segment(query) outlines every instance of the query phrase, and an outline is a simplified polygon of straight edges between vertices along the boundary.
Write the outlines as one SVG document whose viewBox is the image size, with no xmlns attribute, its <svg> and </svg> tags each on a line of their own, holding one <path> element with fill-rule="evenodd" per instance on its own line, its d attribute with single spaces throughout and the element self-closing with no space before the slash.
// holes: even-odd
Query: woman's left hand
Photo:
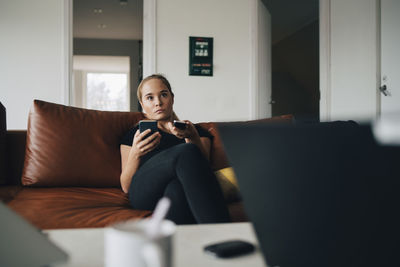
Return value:
<svg viewBox="0 0 400 267">
<path fill-rule="evenodd" d="M 199 138 L 199 135 L 194 125 L 190 121 L 186 120 L 183 121 L 186 123 L 186 128 L 181 130 L 174 126 L 172 122 L 170 122 L 168 123 L 171 133 L 177 137 L 181 139 L 185 138 L 190 139 L 195 139 Z"/>
</svg>

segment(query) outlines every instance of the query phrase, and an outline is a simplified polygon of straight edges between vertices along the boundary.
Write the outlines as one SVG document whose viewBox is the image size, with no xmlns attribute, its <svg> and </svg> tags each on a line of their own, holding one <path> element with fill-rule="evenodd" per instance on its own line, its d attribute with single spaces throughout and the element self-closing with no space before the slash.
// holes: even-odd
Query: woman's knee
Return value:
<svg viewBox="0 0 400 267">
<path fill-rule="evenodd" d="M 184 157 L 193 155 L 196 156 L 202 155 L 200 150 L 198 146 L 194 144 L 190 143 L 183 143 L 185 144 L 181 144 L 176 147 L 178 155 Z"/>
</svg>

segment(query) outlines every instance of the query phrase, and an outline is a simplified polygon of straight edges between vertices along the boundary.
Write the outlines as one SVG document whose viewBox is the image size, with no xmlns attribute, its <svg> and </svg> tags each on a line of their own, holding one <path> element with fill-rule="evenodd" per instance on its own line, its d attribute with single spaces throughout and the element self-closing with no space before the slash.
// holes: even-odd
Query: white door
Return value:
<svg viewBox="0 0 400 267">
<path fill-rule="evenodd" d="M 382 118 L 393 113 L 400 113 L 400 36 L 400 0 L 381 0 L 381 114 Z"/>
</svg>

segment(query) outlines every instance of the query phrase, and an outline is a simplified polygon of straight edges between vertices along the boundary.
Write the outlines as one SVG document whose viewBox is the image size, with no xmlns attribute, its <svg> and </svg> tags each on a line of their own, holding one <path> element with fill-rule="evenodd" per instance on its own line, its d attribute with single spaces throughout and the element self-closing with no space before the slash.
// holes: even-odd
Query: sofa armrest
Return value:
<svg viewBox="0 0 400 267">
<path fill-rule="evenodd" d="M 5 184 L 6 180 L 5 176 L 6 176 L 6 125 L 6 112 L 5 108 L 0 101 L 0 185 L 1 185 Z"/>
<path fill-rule="evenodd" d="M 26 139 L 26 130 L 8 130 L 6 136 L 6 185 L 21 185 L 21 177 L 24 164 L 25 153 Z"/>
</svg>

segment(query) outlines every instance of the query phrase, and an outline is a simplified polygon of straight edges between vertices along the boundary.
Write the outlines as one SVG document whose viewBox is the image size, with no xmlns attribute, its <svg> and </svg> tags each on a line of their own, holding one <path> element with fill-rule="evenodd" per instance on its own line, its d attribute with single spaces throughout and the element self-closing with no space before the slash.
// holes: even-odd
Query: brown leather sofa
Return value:
<svg viewBox="0 0 400 267">
<path fill-rule="evenodd" d="M 14 210 L 40 229 L 78 228 L 89 227 L 103 227 L 119 221 L 135 218 L 143 218 L 151 215 L 151 211 L 135 210 L 130 207 L 127 195 L 122 192 L 119 183 L 120 165 L 119 140 L 126 131 L 144 117 L 143 113 L 135 112 L 111 112 L 91 110 L 71 107 L 35 100 L 30 113 L 27 131 L 7 131 L 2 127 L 0 137 L 0 199 L 5 202 Z M 218 170 L 229 166 L 218 132 L 218 123 L 210 122 L 199 124 L 214 136 L 212 144 L 210 160 L 213 169 Z M 228 205 L 233 221 L 245 221 L 246 217 L 240 201 L 230 201 Z M 287 115 L 263 120 L 267 122 L 274 121 L 291 121 L 293 116 Z M 1 125 L 5 125 L 5 111 L 0 109 Z M 251 123 L 256 121 L 242 122 Z"/>
</svg>

